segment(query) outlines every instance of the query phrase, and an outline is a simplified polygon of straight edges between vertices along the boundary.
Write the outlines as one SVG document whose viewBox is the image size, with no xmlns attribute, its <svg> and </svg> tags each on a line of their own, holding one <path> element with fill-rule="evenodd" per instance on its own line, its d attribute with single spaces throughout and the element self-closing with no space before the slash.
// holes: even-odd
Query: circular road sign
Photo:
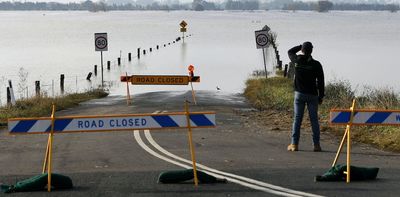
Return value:
<svg viewBox="0 0 400 197">
<path fill-rule="evenodd" d="M 266 48 L 269 42 L 268 35 L 267 37 L 268 31 L 257 31 L 255 32 L 257 48 Z"/>
<path fill-rule="evenodd" d="M 100 49 L 105 49 L 107 46 L 107 40 L 106 38 L 101 36 L 102 37 L 98 37 L 95 42 L 96 42 L 96 47 Z"/>
<path fill-rule="evenodd" d="M 108 50 L 108 46 L 107 35 L 106 33 L 96 33 L 95 36 L 95 47 L 96 51 L 106 51 Z"/>
<path fill-rule="evenodd" d="M 188 69 L 190 72 L 194 71 L 194 66 L 193 65 L 190 65 L 189 64 Z"/>
</svg>

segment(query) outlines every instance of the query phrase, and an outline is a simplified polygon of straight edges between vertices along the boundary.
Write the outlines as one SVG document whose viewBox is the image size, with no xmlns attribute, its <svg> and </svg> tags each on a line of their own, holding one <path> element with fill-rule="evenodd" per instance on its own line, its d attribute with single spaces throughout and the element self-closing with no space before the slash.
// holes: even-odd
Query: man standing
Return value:
<svg viewBox="0 0 400 197">
<path fill-rule="evenodd" d="M 324 75 L 322 65 L 317 61 L 312 58 L 311 54 L 313 50 L 313 46 L 311 42 L 304 42 L 303 44 L 292 48 L 288 51 L 289 58 L 295 65 L 294 92 L 294 118 L 291 136 L 291 143 L 287 148 L 288 151 L 298 151 L 298 147 L 300 135 L 300 130 L 305 107 L 307 105 L 309 116 L 311 122 L 313 143 L 315 152 L 321 152 L 320 139 L 320 130 L 318 116 L 318 104 L 321 104 L 324 96 Z M 297 55 L 297 54 L 300 50 L 303 54 Z"/>
</svg>

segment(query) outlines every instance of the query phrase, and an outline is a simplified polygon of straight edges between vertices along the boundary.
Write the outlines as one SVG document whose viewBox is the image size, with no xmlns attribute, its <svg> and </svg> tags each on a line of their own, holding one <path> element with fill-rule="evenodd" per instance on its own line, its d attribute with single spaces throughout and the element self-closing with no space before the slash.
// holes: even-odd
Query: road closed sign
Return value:
<svg viewBox="0 0 400 197">
<path fill-rule="evenodd" d="M 95 51 L 108 51 L 108 46 L 107 33 L 95 33 Z"/>
<path fill-rule="evenodd" d="M 266 30 L 258 30 L 260 31 L 255 31 L 255 36 L 257 49 L 263 48 L 267 48 L 269 42 L 268 35 L 268 31 Z"/>
<path fill-rule="evenodd" d="M 188 128 L 186 112 L 176 112 L 174 113 L 152 114 L 133 114 L 111 115 L 81 116 L 67 116 L 54 118 L 54 133 L 65 133 L 88 132 L 115 131 L 119 131 L 139 129 L 160 129 L 183 128 Z M 13 118 L 8 120 L 8 126 L 10 134 L 29 134 L 50 133 L 52 122 L 51 118 Z M 215 116 L 215 112 L 190 112 L 189 117 L 191 122 L 190 127 L 195 128 L 208 128 L 216 126 Z"/>
<path fill-rule="evenodd" d="M 189 76 L 169 75 L 163 75 L 159 76 L 151 75 L 132 75 L 131 82 L 132 84 L 139 85 L 188 85 L 189 83 Z"/>
</svg>

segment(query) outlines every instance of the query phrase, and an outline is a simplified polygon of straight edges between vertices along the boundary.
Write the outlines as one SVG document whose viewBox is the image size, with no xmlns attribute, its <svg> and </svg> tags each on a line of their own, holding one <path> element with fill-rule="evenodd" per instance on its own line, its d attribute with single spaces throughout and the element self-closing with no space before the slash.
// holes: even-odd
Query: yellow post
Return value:
<svg viewBox="0 0 400 197">
<path fill-rule="evenodd" d="M 47 168 L 47 164 L 49 152 L 50 139 L 50 135 L 49 133 L 48 140 L 46 150 L 44 161 L 43 163 L 42 174 L 45 173 L 45 172 Z"/>
<path fill-rule="evenodd" d="M 48 166 L 47 171 L 48 169 L 48 192 L 52 191 L 51 190 L 51 179 L 52 161 L 52 151 L 53 135 L 54 131 L 55 117 L 55 105 L 53 104 L 52 108 L 51 123 L 51 127 L 49 139 L 48 163 L 47 166 Z"/>
<path fill-rule="evenodd" d="M 192 96 L 194 104 L 197 105 L 196 101 L 195 92 L 191 81 L 190 83 L 192 92 Z"/>
<path fill-rule="evenodd" d="M 346 129 L 342 139 L 339 147 L 334 160 L 332 166 L 333 167 L 335 166 L 339 157 L 340 153 L 342 150 L 344 143 L 345 140 L 348 132 L 347 126 Z"/>
<path fill-rule="evenodd" d="M 127 80 L 128 78 L 127 71 L 126 73 L 126 77 L 127 91 L 127 105 L 130 105 L 131 103 L 130 93 L 129 88 L 129 81 Z"/>
<path fill-rule="evenodd" d="M 185 108 L 187 123 L 188 128 L 189 142 L 190 149 L 191 153 L 192 165 L 193 165 L 194 181 L 196 188 L 198 185 L 197 170 L 196 165 L 195 152 L 193 144 L 192 135 L 192 131 L 190 121 L 189 109 L 188 105 L 188 101 L 185 101 Z"/>
<path fill-rule="evenodd" d="M 351 109 L 351 113 L 350 120 L 346 127 L 347 131 L 348 131 L 347 134 L 347 171 L 345 172 L 347 176 L 346 179 L 346 183 L 350 183 L 350 177 L 351 153 L 351 128 L 353 121 L 354 117 L 355 103 L 356 100 L 354 98 L 353 101 Z"/>
</svg>

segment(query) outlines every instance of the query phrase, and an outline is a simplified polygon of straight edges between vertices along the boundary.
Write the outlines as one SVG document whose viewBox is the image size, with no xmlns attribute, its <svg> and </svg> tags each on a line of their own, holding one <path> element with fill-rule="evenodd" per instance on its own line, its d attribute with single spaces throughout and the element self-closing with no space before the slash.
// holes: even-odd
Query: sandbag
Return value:
<svg viewBox="0 0 400 197">
<path fill-rule="evenodd" d="M 158 182 L 161 183 L 167 184 L 184 182 L 189 180 L 194 179 L 193 169 L 188 169 L 184 170 L 168 171 L 160 173 L 159 177 L 158 178 Z M 224 183 L 227 181 L 224 179 L 217 179 L 217 178 L 206 173 L 201 171 L 197 171 L 197 176 L 200 183 L 209 183 L 207 184 L 214 183 Z"/>
<path fill-rule="evenodd" d="M 44 173 L 18 182 L 14 185 L 1 185 L 1 190 L 5 193 L 19 192 L 38 191 L 42 191 L 47 190 L 48 177 L 48 173 Z M 71 179 L 67 176 L 52 173 L 51 176 L 51 184 L 52 190 L 66 189 L 70 189 L 73 188 L 73 184 Z"/>
<path fill-rule="evenodd" d="M 362 167 L 350 166 L 350 180 L 352 181 L 375 180 L 379 171 L 379 168 L 370 168 Z M 315 181 L 345 181 L 347 176 L 344 172 L 347 171 L 347 165 L 341 165 L 339 164 L 335 166 L 330 168 L 327 172 L 322 175 L 318 176 L 315 177 Z"/>
</svg>

